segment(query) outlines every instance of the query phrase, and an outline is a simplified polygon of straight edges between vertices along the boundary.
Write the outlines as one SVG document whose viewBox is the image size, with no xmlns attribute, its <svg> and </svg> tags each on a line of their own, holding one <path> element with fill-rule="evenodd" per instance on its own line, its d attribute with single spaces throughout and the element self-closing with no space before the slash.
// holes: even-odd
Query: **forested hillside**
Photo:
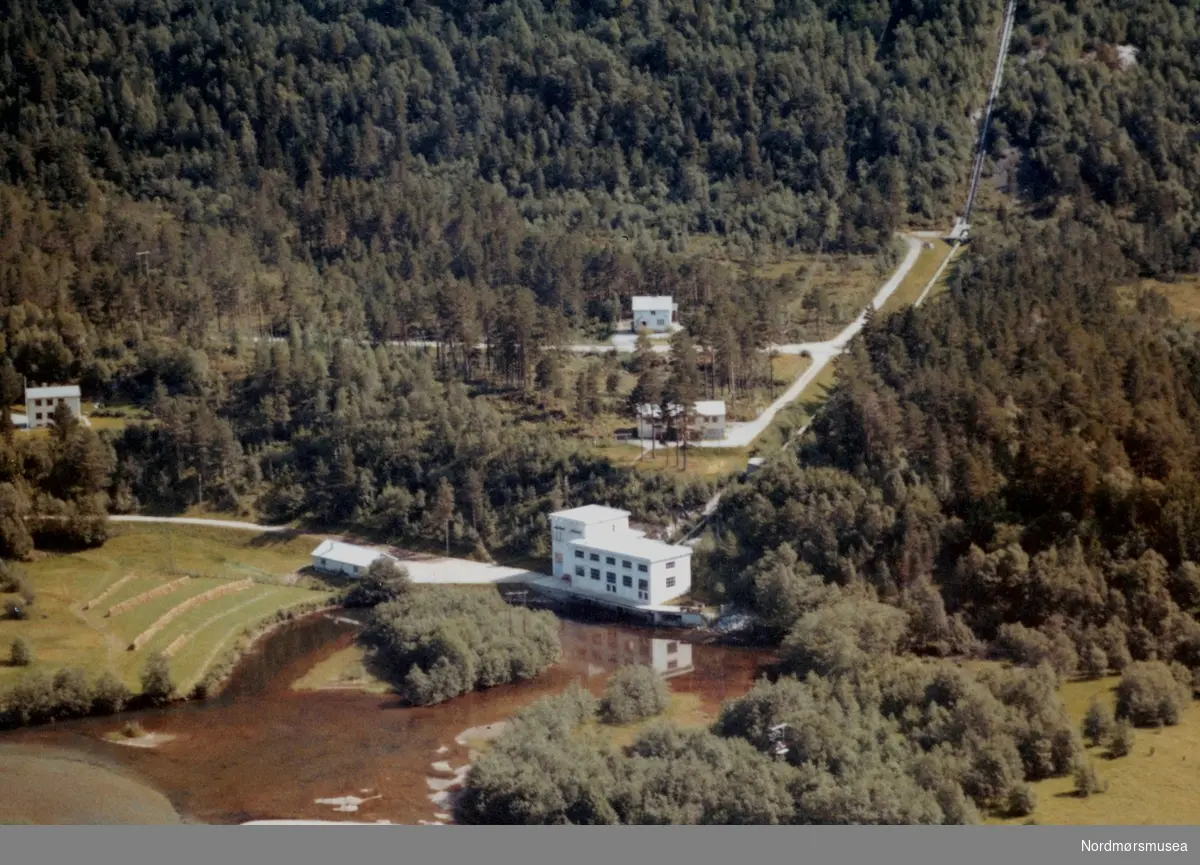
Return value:
<svg viewBox="0 0 1200 865">
<path fill-rule="evenodd" d="M 675 294 L 714 379 L 746 387 L 764 378 L 758 350 L 768 338 L 785 337 L 796 286 L 733 272 L 685 254 L 690 237 L 749 258 L 768 248 L 889 254 L 889 236 L 900 225 L 947 223 L 961 198 L 1000 16 L 1000 3 L 843 0 L 743 3 L 679 0 L 614 3 L 211 3 L 143 2 L 24 4 L 0 1 L 0 294 L 4 326 L 0 383 L 6 403 L 19 396 L 21 381 L 81 381 L 87 397 L 134 405 L 143 422 L 111 437 L 108 501 L 120 509 L 253 506 L 266 516 L 363 527 L 397 539 L 441 540 L 448 519 L 455 547 L 531 550 L 546 506 L 603 496 L 657 520 L 706 497 L 706 485 L 625 473 L 551 432 L 523 407 L 555 380 L 553 344 L 612 326 L 632 292 Z M 1114 256 L 1105 276 L 1166 276 L 1196 265 L 1197 10 L 1165 0 L 1023 4 L 990 152 L 1017 177 L 1000 212 L 980 212 L 981 250 L 960 291 L 974 303 L 1003 295 L 1004 267 L 989 266 L 989 227 L 1043 249 L 1087 225 L 1075 254 Z M 938 523 L 912 506 L 912 559 L 841 536 L 811 563 L 841 580 L 846 559 L 885 587 L 932 568 L 944 551 Z M 7 440 L 2 481 L 15 513 L 54 513 L 38 503 L 45 463 L 35 442 Z M 819 458 L 846 469 L 858 435 L 835 426 L 850 385 L 824 421 Z M 382 343 L 421 336 L 441 341 L 429 359 Z M 905 479 L 928 513 L 941 513 L 946 492 Z M 1100 303 L 1091 278 L 1077 276 L 1079 303 Z M 744 567 L 759 553 L 749 539 L 726 558 Z M 103 503 L 91 488 L 69 499 L 91 514 Z M 1039 297 L 1051 288 L 1027 278 L 1021 287 Z M 908 417 L 916 404 L 904 393 L 893 400 Z M 979 399 L 973 372 L 959 387 Z M 786 538 L 764 535 L 761 553 Z M 1024 333 L 1016 323 L 988 333 Z"/>
</svg>

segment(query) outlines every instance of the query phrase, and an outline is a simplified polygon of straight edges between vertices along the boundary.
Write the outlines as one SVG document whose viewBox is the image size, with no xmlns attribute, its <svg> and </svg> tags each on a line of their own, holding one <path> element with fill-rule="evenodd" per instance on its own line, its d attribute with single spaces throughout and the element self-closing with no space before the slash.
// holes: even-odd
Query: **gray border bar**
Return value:
<svg viewBox="0 0 1200 865">
<path fill-rule="evenodd" d="M 0 827 L 0 863 L 7 865 L 62 865 L 66 863 L 120 863 L 124 865 L 274 865 L 316 865 L 390 863 L 446 863 L 450 865 L 610 865 L 649 862 L 659 865 L 773 865 L 777 863 L 827 863 L 853 865 L 969 863 L 973 865 L 1009 865 L 1031 863 L 1114 865 L 1130 863 L 1188 863 L 1200 861 L 1200 827 L 873 827 L 497 827 L 326 825 L 321 826 L 35 827 Z M 1161 852 L 1138 844 L 1180 845 L 1172 852 Z M 1084 850 L 1085 841 L 1100 845 L 1093 853 Z"/>
</svg>

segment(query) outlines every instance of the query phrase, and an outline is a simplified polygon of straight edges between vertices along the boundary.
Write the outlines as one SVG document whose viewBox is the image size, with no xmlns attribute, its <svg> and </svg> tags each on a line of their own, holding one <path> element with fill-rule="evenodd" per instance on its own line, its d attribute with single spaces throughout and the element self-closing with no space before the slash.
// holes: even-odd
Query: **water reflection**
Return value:
<svg viewBox="0 0 1200 865">
<path fill-rule="evenodd" d="M 692 644 L 675 639 L 665 639 L 626 629 L 611 627 L 564 627 L 561 635 L 563 666 L 572 671 L 582 673 L 589 678 L 610 674 L 620 666 L 636 664 L 650 666 L 666 679 L 694 672 Z"/>
<path fill-rule="evenodd" d="M 621 664 L 646 663 L 670 678 L 673 691 L 698 694 L 705 711 L 716 713 L 724 701 L 742 695 L 751 685 L 764 657 L 750 650 L 688 644 L 664 634 L 628 627 L 562 621 L 563 661 L 536 680 L 463 696 L 433 708 L 401 708 L 395 698 L 345 691 L 295 692 L 289 686 L 320 661 L 354 641 L 354 626 L 320 615 L 281 629 L 244 660 L 220 698 L 137 714 L 146 729 L 175 736 L 175 740 L 150 751 L 105 742 L 104 735 L 118 729 L 127 717 L 90 719 L 0 734 L 0 741 L 18 741 L 85 751 L 137 776 L 164 793 L 185 817 L 198 822 L 233 823 L 265 819 L 344 819 L 414 823 L 432 819 L 440 809 L 430 800 L 427 779 L 434 762 L 459 767 L 469 760 L 469 748 L 455 739 L 463 730 L 506 720 L 521 708 L 578 680 L 598 694 L 608 675 Z M 322 802 L 352 796 L 363 801 L 356 814 L 339 814 Z"/>
</svg>

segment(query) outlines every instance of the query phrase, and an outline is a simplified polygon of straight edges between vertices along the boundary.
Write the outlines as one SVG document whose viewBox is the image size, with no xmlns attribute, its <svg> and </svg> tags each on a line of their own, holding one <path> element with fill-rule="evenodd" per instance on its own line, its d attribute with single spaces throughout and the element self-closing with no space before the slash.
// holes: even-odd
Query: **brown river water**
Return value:
<svg viewBox="0 0 1200 865">
<path fill-rule="evenodd" d="M 252 820 L 293 819 L 407 823 L 448 821 L 446 805 L 434 802 L 430 779 L 444 779 L 468 762 L 468 746 L 455 740 L 463 731 L 505 720 L 521 708 L 578 680 L 597 693 L 609 673 L 622 663 L 650 663 L 667 676 L 674 692 L 698 694 L 705 710 L 715 713 L 724 701 L 746 693 L 766 659 L 760 651 L 678 642 L 676 634 L 627 626 L 561 621 L 563 659 L 538 680 L 466 695 L 432 708 L 403 707 L 394 697 L 347 691 L 295 692 L 289 686 L 321 660 L 352 643 L 357 628 L 322 613 L 279 630 L 262 641 L 238 666 L 223 693 L 213 699 L 113 717 L 87 719 L 0 734 L 0 741 L 81 751 L 129 774 L 166 795 L 187 822 L 240 823 Z M 134 717 L 149 731 L 175 737 L 152 750 L 107 743 L 103 737 Z M 338 810 L 337 800 L 355 796 L 358 810 Z"/>
</svg>

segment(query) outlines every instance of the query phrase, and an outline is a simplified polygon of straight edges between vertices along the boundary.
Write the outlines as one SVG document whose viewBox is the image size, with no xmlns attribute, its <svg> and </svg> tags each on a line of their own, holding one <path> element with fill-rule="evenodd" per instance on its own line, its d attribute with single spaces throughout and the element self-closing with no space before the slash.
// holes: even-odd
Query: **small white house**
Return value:
<svg viewBox="0 0 1200 865">
<path fill-rule="evenodd" d="M 393 557 L 374 549 L 338 541 L 326 539 L 312 552 L 312 566 L 316 571 L 332 574 L 342 574 L 356 577 L 363 576 L 373 562 L 380 558 L 386 558 L 396 561 Z"/>
<path fill-rule="evenodd" d="M 576 595 L 587 596 L 626 606 L 651 607 L 665 603 L 687 593 L 691 586 L 691 547 L 674 545 L 647 538 L 642 532 L 629 528 L 629 511 L 595 505 L 588 505 L 551 514 L 553 574 L 561 586 Z"/>
<path fill-rule="evenodd" d="M 632 314 L 633 328 L 635 332 L 645 329 L 654 332 L 667 332 L 677 320 L 678 307 L 671 296 L 633 296 L 632 301 Z"/>
<path fill-rule="evenodd" d="M 690 439 L 720 440 L 725 438 L 726 408 L 724 401 L 718 400 L 705 400 L 694 403 Z M 651 439 L 657 431 L 660 435 L 682 412 L 681 406 L 677 404 L 668 405 L 667 419 L 664 423 L 662 406 L 655 404 L 644 404 L 638 408 L 638 438 L 643 439 Z"/>
<path fill-rule="evenodd" d="M 81 417 L 81 391 L 78 385 L 65 385 L 67 386 L 29 387 L 25 389 L 26 422 L 28 429 L 44 428 L 51 425 L 54 412 L 59 404 L 65 404 L 76 418 Z"/>
</svg>

